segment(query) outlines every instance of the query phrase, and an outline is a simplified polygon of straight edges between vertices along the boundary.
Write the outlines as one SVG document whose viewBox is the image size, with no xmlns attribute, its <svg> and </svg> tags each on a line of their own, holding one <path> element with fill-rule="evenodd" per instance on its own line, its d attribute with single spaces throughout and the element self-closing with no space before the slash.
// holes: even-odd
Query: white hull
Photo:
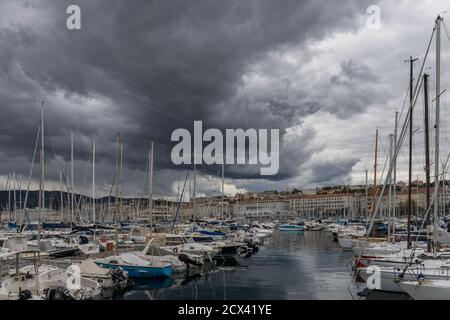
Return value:
<svg viewBox="0 0 450 320">
<path fill-rule="evenodd" d="M 380 269 L 380 280 L 379 287 L 374 289 L 376 290 L 402 293 L 404 290 L 400 287 L 398 277 L 402 272 L 402 267 L 394 268 L 390 268 Z M 432 272 L 423 273 L 427 280 L 450 280 L 450 274 L 446 271 L 441 271 L 437 269 Z M 422 272 L 417 269 L 413 267 L 405 272 L 401 281 L 417 281 L 417 275 Z M 358 269 L 360 275 L 363 280 L 367 282 L 367 279 L 374 273 L 368 273 L 366 268 Z"/>
<path fill-rule="evenodd" d="M 401 282 L 399 285 L 409 296 L 415 300 L 450 300 L 450 281 L 423 281 L 421 282 L 417 281 L 413 281 Z"/>
<path fill-rule="evenodd" d="M 352 251 L 353 249 L 353 239 L 349 238 L 340 238 L 342 237 L 338 238 L 338 241 L 341 248 L 346 251 Z"/>
</svg>

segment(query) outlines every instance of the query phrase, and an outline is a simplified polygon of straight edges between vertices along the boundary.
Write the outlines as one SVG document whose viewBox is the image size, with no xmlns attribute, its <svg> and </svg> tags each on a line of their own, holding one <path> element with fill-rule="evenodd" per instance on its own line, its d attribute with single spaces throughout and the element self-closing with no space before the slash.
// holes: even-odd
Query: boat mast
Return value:
<svg viewBox="0 0 450 320">
<path fill-rule="evenodd" d="M 44 141 L 44 99 L 41 102 L 42 109 L 41 107 L 41 134 L 40 157 L 40 208 L 38 218 L 38 245 L 40 244 L 41 236 L 41 229 L 42 215 L 44 210 L 45 204 L 45 190 L 44 192 L 45 187 L 44 183 L 45 179 L 45 159 L 44 146 L 45 148 Z"/>
<path fill-rule="evenodd" d="M 193 168 L 193 227 L 195 230 L 196 216 L 196 200 L 195 202 L 196 194 L 196 165 L 194 161 Z"/>
<path fill-rule="evenodd" d="M 366 223 L 368 222 L 369 218 L 368 201 L 368 171 L 369 170 L 365 169 L 365 203 L 366 219 Z"/>
<path fill-rule="evenodd" d="M 117 133 L 116 138 L 116 164 L 115 168 L 116 174 L 115 185 L 116 189 L 115 204 L 115 216 L 114 220 L 115 224 L 115 253 L 117 256 L 118 250 L 118 243 L 119 237 L 118 233 L 119 229 L 119 214 L 120 206 L 119 202 L 120 190 L 120 182 L 121 180 L 119 167 L 120 165 L 121 148 L 120 137 L 120 133 Z"/>
<path fill-rule="evenodd" d="M 71 217 L 70 224 L 71 228 L 73 227 L 74 213 L 74 156 L 73 135 L 73 131 L 71 131 L 71 199 L 70 204 L 71 208 Z"/>
<path fill-rule="evenodd" d="M 430 194 L 430 173 L 429 140 L 429 117 L 428 94 L 428 79 L 429 75 L 424 73 L 423 77 L 424 85 L 424 118 L 425 126 L 424 124 L 425 136 L 425 165 L 424 170 L 425 168 L 426 184 L 426 213 L 430 207 L 430 201 L 431 203 Z M 432 247 L 431 238 L 427 238 L 427 251 L 431 253 Z M 426 217 L 426 225 L 428 230 L 431 220 L 430 213 L 428 213 Z"/>
<path fill-rule="evenodd" d="M 154 145 L 153 141 L 150 142 L 149 157 L 149 183 L 148 187 L 149 193 L 149 197 L 148 201 L 149 205 L 149 213 L 150 229 L 152 233 L 153 227 L 153 159 Z"/>
<path fill-rule="evenodd" d="M 417 60 L 410 57 L 409 61 L 410 65 L 410 90 L 409 88 L 410 96 L 410 101 L 409 124 L 409 158 L 408 189 L 407 226 L 407 244 L 408 250 L 411 246 L 410 231 L 412 208 L 412 199 L 411 195 L 412 189 L 412 158 L 413 136 L 413 63 Z"/>
<path fill-rule="evenodd" d="M 21 211 L 22 207 L 22 190 L 21 188 L 22 184 L 21 175 L 19 175 L 19 180 L 17 180 L 17 182 L 19 190 L 19 212 Z"/>
<path fill-rule="evenodd" d="M 395 217 L 396 215 L 396 203 L 397 205 L 396 196 L 396 177 L 397 159 L 398 158 L 394 157 L 393 164 L 393 210 L 392 212 L 393 224 L 392 228 L 393 232 L 392 242 L 395 243 L 396 219 Z M 397 150 L 397 141 L 398 121 L 398 116 L 399 112 L 397 110 L 395 113 L 394 135 L 394 154 L 396 154 Z"/>
<path fill-rule="evenodd" d="M 393 192 L 392 191 L 392 178 L 391 176 L 389 183 L 389 195 L 388 200 L 389 198 L 388 213 L 388 242 L 391 236 L 391 228 L 392 208 L 392 203 L 393 205 L 392 196 Z M 394 134 L 389 134 L 389 161 L 391 167 L 393 164 L 393 154 Z"/>
<path fill-rule="evenodd" d="M 446 207 L 446 198 L 445 181 L 445 163 L 442 163 L 442 189 L 442 199 L 443 197 L 442 206 L 442 210 L 445 217 Z"/>
<path fill-rule="evenodd" d="M 120 173 L 119 175 L 120 179 L 119 178 L 120 188 L 120 220 L 121 222 L 123 218 L 124 220 L 123 205 L 123 193 L 122 195 L 123 189 L 122 173 L 123 157 L 123 146 L 121 142 L 120 145 L 120 151 L 119 149 L 120 155 L 120 165 L 119 169 Z"/>
<path fill-rule="evenodd" d="M 222 187 L 221 204 L 221 220 L 222 220 L 221 224 L 223 223 L 224 209 L 224 162 L 225 162 L 223 158 L 222 167 L 222 182 Z"/>
<path fill-rule="evenodd" d="M 16 204 L 17 200 L 16 195 L 16 186 L 17 188 L 16 181 L 16 175 L 14 170 L 13 173 L 13 204 L 14 220 L 17 224 L 17 208 Z"/>
<path fill-rule="evenodd" d="M 8 172 L 7 184 L 8 196 L 8 207 L 9 221 L 13 220 L 12 219 L 11 210 L 11 190 L 10 183 L 11 177 L 10 179 L 11 174 L 12 173 Z"/>
<path fill-rule="evenodd" d="M 371 215 L 372 217 L 375 213 L 375 204 L 377 192 L 377 163 L 378 143 L 378 129 L 376 129 L 375 145 L 374 164 L 374 179 L 373 196 L 371 208 Z"/>
<path fill-rule="evenodd" d="M 64 219 L 64 212 L 63 195 L 63 189 L 62 176 L 62 172 L 61 167 L 59 171 L 60 185 L 60 204 L 61 220 L 63 223 Z"/>
<path fill-rule="evenodd" d="M 96 217 L 95 197 L 96 199 L 95 181 L 95 139 L 93 139 L 92 150 L 93 155 L 92 164 L 92 213 L 94 229 L 95 231 Z M 94 230 L 94 234 L 95 236 L 95 232 Z"/>
<path fill-rule="evenodd" d="M 440 53 L 441 49 L 440 36 L 441 18 L 438 14 L 436 21 L 436 76 L 435 83 L 436 87 L 435 109 L 436 109 L 435 114 L 436 119 L 435 122 L 435 157 L 434 161 L 435 167 L 434 191 L 436 195 L 434 202 L 434 223 L 436 224 L 438 220 L 439 208 L 439 144 L 440 110 L 440 61 Z"/>
</svg>

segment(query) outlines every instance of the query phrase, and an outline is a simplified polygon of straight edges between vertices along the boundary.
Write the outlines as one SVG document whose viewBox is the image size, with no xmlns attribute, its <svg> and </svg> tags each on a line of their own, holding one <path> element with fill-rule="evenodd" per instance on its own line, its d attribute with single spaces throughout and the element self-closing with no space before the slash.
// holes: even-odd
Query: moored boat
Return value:
<svg viewBox="0 0 450 320">
<path fill-rule="evenodd" d="M 278 229 L 281 231 L 304 231 L 304 226 L 291 224 L 280 224 L 282 225 L 278 225 Z"/>
<path fill-rule="evenodd" d="M 112 256 L 101 259 L 94 260 L 97 265 L 102 268 L 113 269 L 119 269 L 123 270 L 127 272 L 130 278 L 163 278 L 172 276 L 173 269 L 171 264 L 157 261 L 153 261 L 153 262 L 145 260 L 132 253 L 124 253 L 117 256 Z"/>
</svg>

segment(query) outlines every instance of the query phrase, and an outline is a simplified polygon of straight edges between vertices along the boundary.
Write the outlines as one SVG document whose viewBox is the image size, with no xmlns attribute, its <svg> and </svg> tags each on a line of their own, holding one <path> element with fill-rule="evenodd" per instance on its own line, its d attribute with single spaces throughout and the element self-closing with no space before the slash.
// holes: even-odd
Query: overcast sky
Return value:
<svg viewBox="0 0 450 320">
<path fill-rule="evenodd" d="M 149 141 L 155 141 L 155 193 L 160 196 L 174 196 L 187 169 L 171 164 L 170 152 L 175 143 L 170 141 L 171 132 L 178 127 L 193 130 L 193 120 L 202 120 L 204 128 L 279 128 L 281 133 L 280 168 L 278 175 L 261 178 L 252 166 L 225 166 L 226 193 L 254 190 L 301 188 L 338 184 L 363 183 L 365 168 L 372 174 L 375 129 L 380 129 L 380 147 L 379 170 L 382 171 L 388 146 L 387 135 L 393 131 L 395 110 L 401 110 L 408 85 L 409 66 L 403 61 L 411 56 L 420 58 L 414 69 L 419 70 L 436 16 L 450 7 L 445 1 L 386 0 L 382 1 L 349 0 L 343 1 L 257 0 L 130 1 L 118 0 L 90 1 L 2 0 L 0 4 L 0 107 L 2 118 L 0 129 L 0 181 L 4 186 L 8 172 L 15 171 L 26 186 L 40 118 L 39 100 L 45 98 L 46 132 L 46 177 L 49 188 L 58 188 L 59 170 L 70 174 L 70 131 L 75 135 L 75 185 L 78 191 L 89 192 L 91 183 L 90 152 L 92 138 L 97 142 L 97 188 L 101 194 L 109 193 L 114 174 L 114 149 L 115 133 L 120 131 L 123 143 L 123 169 L 124 193 L 130 195 L 146 195 L 146 166 Z M 423 176 L 423 100 L 419 99 L 415 122 L 414 176 Z M 221 190 L 217 177 L 219 166 L 199 166 L 198 193 L 208 195 Z M 449 85 L 449 71 L 450 39 L 442 30 L 442 89 Z M 446 155 L 450 150 L 447 141 L 449 126 L 448 93 L 442 95 L 442 152 Z M 81 30 L 67 30 L 66 7 L 75 3 L 81 7 Z M 378 5 L 381 11 L 381 29 L 367 28 L 368 5 Z M 402 150 L 399 161 L 399 179 L 406 178 L 406 150 Z M 431 74 L 430 91 L 434 91 L 434 46 L 426 70 Z"/>
</svg>

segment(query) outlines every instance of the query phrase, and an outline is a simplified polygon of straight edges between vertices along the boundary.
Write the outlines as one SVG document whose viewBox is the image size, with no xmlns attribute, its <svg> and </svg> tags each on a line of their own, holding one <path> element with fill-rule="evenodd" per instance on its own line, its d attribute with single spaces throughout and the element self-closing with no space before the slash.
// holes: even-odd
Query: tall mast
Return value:
<svg viewBox="0 0 450 320">
<path fill-rule="evenodd" d="M 193 168 L 193 227 L 195 230 L 196 214 L 196 200 L 195 202 L 196 194 L 196 165 L 194 161 Z"/>
<path fill-rule="evenodd" d="M 14 170 L 13 173 L 13 207 L 14 217 L 14 221 L 17 222 L 17 208 L 16 201 L 17 203 L 16 190 L 17 187 L 16 182 L 16 175 Z"/>
<path fill-rule="evenodd" d="M 12 220 L 11 211 L 11 186 L 10 188 L 11 181 L 10 183 L 11 177 L 10 179 L 11 174 L 12 173 L 8 172 L 7 184 L 8 196 L 8 210 L 9 218 L 10 222 Z"/>
<path fill-rule="evenodd" d="M 375 145 L 374 164 L 374 181 L 373 194 L 373 198 L 371 206 L 371 215 L 373 216 L 375 213 L 375 202 L 377 191 L 377 163 L 378 143 L 378 129 L 376 129 Z"/>
<path fill-rule="evenodd" d="M 392 216 L 392 203 L 393 205 L 392 196 L 392 178 L 391 176 L 389 183 L 389 192 L 388 219 L 388 242 L 391 236 L 391 228 L 392 222 L 391 224 Z M 389 162 L 391 167 L 393 164 L 393 155 L 394 149 L 393 151 L 394 145 L 394 134 L 389 134 Z"/>
<path fill-rule="evenodd" d="M 153 162 L 154 142 L 152 141 L 150 142 L 149 157 L 149 184 L 148 188 L 149 192 L 149 200 L 148 198 L 149 206 L 150 229 L 152 232 L 153 228 Z"/>
<path fill-rule="evenodd" d="M 393 233 L 392 242 L 395 243 L 396 217 L 395 219 L 396 213 L 396 203 L 397 205 L 396 196 L 396 174 L 397 162 L 396 157 L 394 157 L 393 166 L 393 209 L 392 213 L 393 223 L 392 230 L 393 228 Z M 398 143 L 397 142 L 398 120 L 398 116 L 399 112 L 397 110 L 395 113 L 394 135 L 394 154 L 396 154 L 397 150 Z"/>
<path fill-rule="evenodd" d="M 121 174 L 119 169 L 120 165 L 121 149 L 120 137 L 120 133 L 117 133 L 116 138 L 116 164 L 115 168 L 116 174 L 115 185 L 116 189 L 115 204 L 115 216 L 114 220 L 115 224 L 115 253 L 117 256 L 118 250 L 118 242 L 119 234 L 118 236 L 119 228 L 119 217 L 120 203 L 119 205 L 120 188 Z"/>
<path fill-rule="evenodd" d="M 441 18 L 439 15 L 436 20 L 436 80 L 436 90 L 435 107 L 436 109 L 435 114 L 436 118 L 435 123 L 435 157 L 434 161 L 435 167 L 434 191 L 436 195 L 434 203 L 434 223 L 436 224 L 438 220 L 439 208 L 439 144 L 439 138 L 440 116 L 440 78 L 440 58 L 441 45 L 440 40 Z"/>
<path fill-rule="evenodd" d="M 95 151 L 96 153 L 95 144 L 95 139 L 93 139 L 92 150 L 93 155 L 92 164 L 92 215 L 93 219 L 94 229 L 95 231 L 96 217 L 96 205 L 95 201 L 96 197 L 95 182 Z"/>
<path fill-rule="evenodd" d="M 64 211 L 63 194 L 63 189 L 62 176 L 62 172 L 61 167 L 59 171 L 60 187 L 60 206 L 61 220 L 63 223 L 64 219 Z"/>
<path fill-rule="evenodd" d="M 425 125 L 424 124 L 425 135 L 425 165 L 424 170 L 425 168 L 426 184 L 426 211 L 430 206 L 430 172 L 429 139 L 429 117 L 428 94 L 428 79 L 429 75 L 424 73 L 423 77 L 424 83 L 424 119 Z M 431 252 L 432 249 L 431 244 L 432 246 L 431 239 L 427 239 L 427 251 Z M 428 213 L 426 217 L 427 230 L 431 220 L 430 213 Z"/>
<path fill-rule="evenodd" d="M 45 187 L 44 183 L 45 179 L 45 159 L 44 146 L 45 148 L 44 141 L 44 99 L 41 102 L 42 109 L 41 107 L 41 134 L 40 157 L 40 194 L 41 198 L 40 203 L 40 208 L 38 218 L 38 244 L 40 244 L 41 236 L 41 228 L 42 216 L 45 206 Z"/>
<path fill-rule="evenodd" d="M 369 219 L 368 200 L 368 171 L 369 170 L 365 169 L 365 199 L 366 223 Z"/>
<path fill-rule="evenodd" d="M 120 151 L 119 149 L 120 155 L 120 165 L 119 169 L 120 173 L 119 175 L 120 177 L 119 181 L 120 185 L 120 220 L 124 219 L 123 208 L 123 193 L 122 195 L 123 189 L 122 173 L 123 159 L 123 145 L 124 144 L 120 143 Z"/>
<path fill-rule="evenodd" d="M 224 163 L 225 161 L 223 159 L 222 168 L 222 186 L 221 205 L 221 218 L 222 222 L 220 223 L 223 223 L 224 207 Z"/>
<path fill-rule="evenodd" d="M 413 62 L 417 60 L 410 57 L 409 61 L 410 65 L 410 90 L 409 88 L 410 96 L 410 101 L 409 124 L 409 161 L 408 188 L 407 225 L 407 245 L 409 249 L 411 246 L 410 231 L 412 208 L 412 199 L 411 195 L 412 189 L 412 158 L 413 136 L 413 78 Z"/>
<path fill-rule="evenodd" d="M 19 180 L 17 181 L 19 190 L 19 211 L 21 211 L 22 207 L 22 188 L 21 190 L 22 184 L 21 177 L 19 174 Z"/>
<path fill-rule="evenodd" d="M 374 160 L 374 187 L 376 193 L 377 183 L 377 162 L 378 144 L 378 129 L 376 129 L 375 149 Z"/>
<path fill-rule="evenodd" d="M 74 158 L 73 131 L 71 131 L 71 180 L 70 178 L 71 186 L 71 199 L 70 203 L 71 217 L 70 224 L 71 228 L 73 226 L 74 214 Z"/>
<path fill-rule="evenodd" d="M 445 163 L 442 163 L 442 211 L 445 216 L 445 209 L 446 205 L 445 202 L 446 197 L 445 182 Z"/>
</svg>

